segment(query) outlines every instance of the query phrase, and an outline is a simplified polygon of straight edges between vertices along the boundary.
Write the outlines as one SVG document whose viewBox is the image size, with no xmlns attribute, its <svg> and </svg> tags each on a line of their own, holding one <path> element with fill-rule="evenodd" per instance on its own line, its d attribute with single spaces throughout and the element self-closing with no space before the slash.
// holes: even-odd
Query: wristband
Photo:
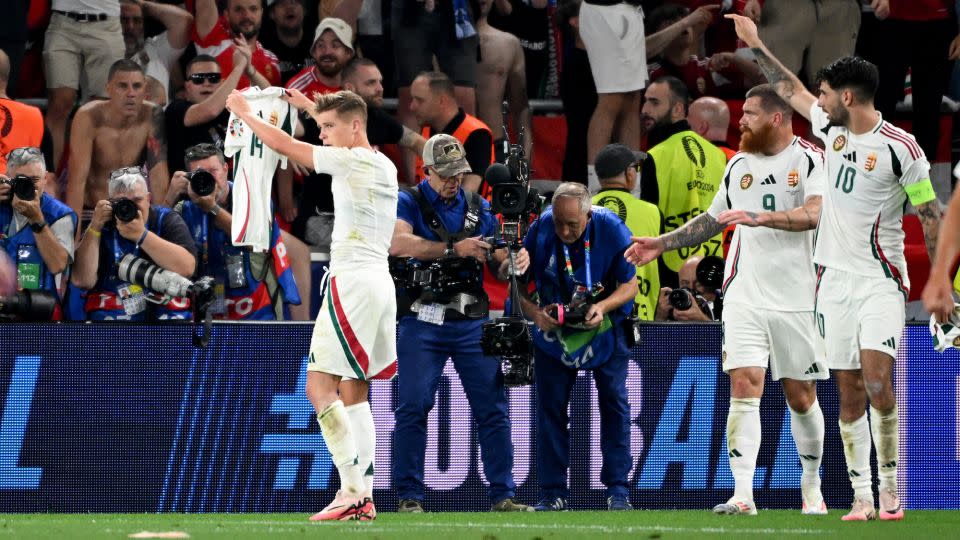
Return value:
<svg viewBox="0 0 960 540">
<path fill-rule="evenodd" d="M 97 238 L 101 237 L 101 231 L 96 229 L 95 229 L 92 225 L 88 226 L 87 231 L 88 233 L 92 233 Z"/>
<path fill-rule="evenodd" d="M 140 248 L 145 240 L 147 236 L 149 231 L 145 229 L 145 230 L 139 240 L 137 242 L 135 247 Z"/>
</svg>

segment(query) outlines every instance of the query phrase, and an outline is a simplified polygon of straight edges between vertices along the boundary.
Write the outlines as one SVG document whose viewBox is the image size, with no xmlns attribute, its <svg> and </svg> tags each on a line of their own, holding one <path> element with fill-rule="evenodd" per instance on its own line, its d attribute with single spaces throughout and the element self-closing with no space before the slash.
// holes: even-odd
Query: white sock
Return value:
<svg viewBox="0 0 960 540">
<path fill-rule="evenodd" d="M 895 405 L 892 411 L 885 415 L 871 405 L 870 410 L 870 427 L 877 454 L 878 466 L 878 474 L 880 482 L 880 489 L 888 489 L 897 492 L 897 471 L 899 435 L 898 409 Z"/>
<path fill-rule="evenodd" d="M 358 497 L 363 495 L 365 487 L 359 463 L 357 448 L 351 432 L 349 420 L 342 401 L 337 400 L 318 414 L 318 419 L 325 442 L 330 453 L 334 464 L 337 468 L 341 478 L 341 489 L 347 494 Z"/>
<path fill-rule="evenodd" d="M 364 401 L 345 408 L 350 421 L 358 454 L 360 468 L 363 474 L 366 490 L 366 496 L 372 497 L 374 477 L 374 469 L 376 434 L 375 426 L 369 402 Z"/>
<path fill-rule="evenodd" d="M 587 168 L 588 189 L 592 194 L 597 193 L 600 189 L 600 182 L 595 169 L 595 165 L 589 164 L 588 163 Z"/>
<path fill-rule="evenodd" d="M 806 413 L 799 413 L 791 409 L 790 413 L 791 419 L 791 432 L 797 448 L 803 470 L 802 484 L 806 486 L 815 486 L 819 489 L 821 482 L 819 471 L 822 459 L 825 426 L 822 411 L 816 399 Z"/>
<path fill-rule="evenodd" d="M 734 499 L 741 501 L 753 501 L 753 479 L 762 435 L 759 410 L 760 398 L 731 398 L 727 421 L 727 444 L 730 467 L 735 481 Z"/>
<path fill-rule="evenodd" d="M 843 445 L 848 475 L 856 497 L 873 502 L 872 479 L 870 465 L 870 459 L 871 441 L 867 415 L 865 414 L 855 421 L 848 424 L 842 420 L 839 421 L 840 432 Z"/>
</svg>

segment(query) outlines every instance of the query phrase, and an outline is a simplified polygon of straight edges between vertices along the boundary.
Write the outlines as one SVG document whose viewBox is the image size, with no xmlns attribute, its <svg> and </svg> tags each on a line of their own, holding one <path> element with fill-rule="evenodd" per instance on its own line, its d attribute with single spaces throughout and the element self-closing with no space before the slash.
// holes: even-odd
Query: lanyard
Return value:
<svg viewBox="0 0 960 540">
<path fill-rule="evenodd" d="M 591 219 L 588 223 L 583 235 L 584 241 L 584 260 L 586 288 L 589 298 L 592 294 L 591 255 L 590 257 L 591 248 L 592 226 L 593 220 Z M 562 246 L 564 254 L 566 270 L 570 277 L 573 287 L 576 288 L 576 280 L 575 278 L 568 246 L 557 238 Z M 560 279 L 563 280 L 562 276 Z"/>
</svg>

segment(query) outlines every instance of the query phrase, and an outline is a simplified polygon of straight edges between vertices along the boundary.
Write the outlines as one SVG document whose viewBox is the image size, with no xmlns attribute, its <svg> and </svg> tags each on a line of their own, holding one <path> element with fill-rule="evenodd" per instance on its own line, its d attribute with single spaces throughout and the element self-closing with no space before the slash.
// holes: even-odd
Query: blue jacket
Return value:
<svg viewBox="0 0 960 540">
<path fill-rule="evenodd" d="M 24 288 L 34 288 L 58 293 L 55 280 L 55 275 L 49 271 L 37 247 L 33 231 L 29 226 L 25 226 L 13 235 L 6 238 L 5 234 L 13 218 L 14 213 L 11 206 L 7 204 L 0 204 L 0 246 L 16 264 L 34 264 L 39 265 L 39 284 L 20 284 Z M 66 204 L 44 193 L 40 199 L 40 209 L 48 226 L 68 215 L 75 229 L 77 222 L 77 216 Z"/>
</svg>

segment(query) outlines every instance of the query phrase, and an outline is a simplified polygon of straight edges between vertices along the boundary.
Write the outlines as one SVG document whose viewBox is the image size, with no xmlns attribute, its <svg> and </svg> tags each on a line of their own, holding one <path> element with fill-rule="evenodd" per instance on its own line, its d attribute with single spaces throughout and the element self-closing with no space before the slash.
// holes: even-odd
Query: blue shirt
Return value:
<svg viewBox="0 0 960 540">
<path fill-rule="evenodd" d="M 458 191 L 456 196 L 451 202 L 446 202 L 441 199 L 438 193 L 431 188 L 427 180 L 422 180 L 418 186 L 421 193 L 433 208 L 446 229 L 451 235 L 460 232 L 463 228 L 465 215 L 467 211 L 467 196 L 461 187 Z M 439 237 L 430 229 L 421 212 L 418 203 L 410 193 L 402 190 L 399 192 L 397 216 L 411 225 L 416 236 L 435 241 L 440 241 Z M 498 228 L 498 221 L 491 211 L 491 206 L 487 201 L 482 199 L 479 215 L 479 223 L 473 235 L 487 237 L 494 235 Z"/>
<path fill-rule="evenodd" d="M 624 223 L 616 214 L 605 208 L 594 206 L 584 235 L 568 247 L 576 283 L 586 284 L 584 236 L 592 238 L 590 255 L 591 279 L 593 283 L 603 282 L 607 295 L 622 283 L 632 283 L 636 274 L 636 267 L 624 259 L 624 250 L 631 245 L 631 233 Z M 574 285 L 565 266 L 565 259 L 560 241 L 556 234 L 552 211 L 550 207 L 531 226 L 524 240 L 524 246 L 530 255 L 532 276 L 535 281 L 542 307 L 553 303 L 563 304 L 569 302 Z M 630 314 L 633 303 L 629 301 L 615 312 L 610 313 L 611 317 L 619 319 Z M 560 286 L 559 279 L 565 279 L 566 298 L 563 294 L 564 288 Z"/>
</svg>

